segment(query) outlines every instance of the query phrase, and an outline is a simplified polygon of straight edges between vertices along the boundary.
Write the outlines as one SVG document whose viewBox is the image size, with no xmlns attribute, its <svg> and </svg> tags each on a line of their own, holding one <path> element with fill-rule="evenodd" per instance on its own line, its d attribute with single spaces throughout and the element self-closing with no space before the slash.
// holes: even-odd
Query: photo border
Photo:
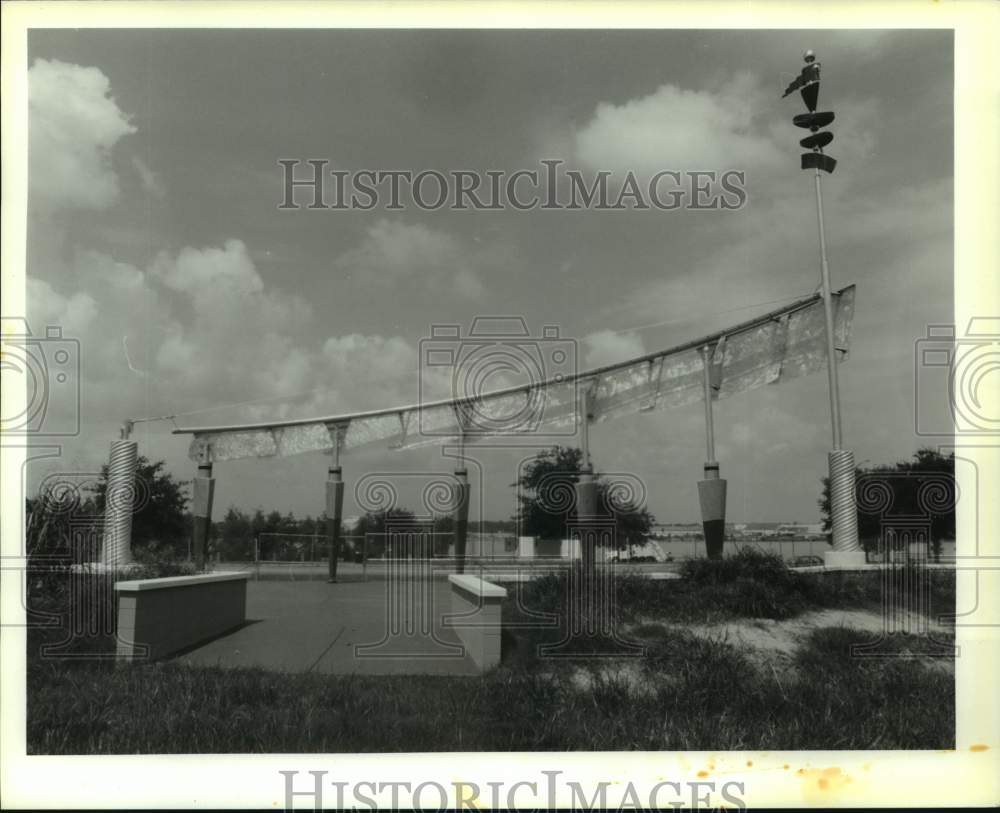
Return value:
<svg viewBox="0 0 1000 813">
<path fill-rule="evenodd" d="M 0 706 L 1 793 L 7 808 L 265 807 L 283 809 L 283 771 L 327 770 L 331 779 L 355 781 L 373 779 L 439 783 L 538 780 L 542 770 L 563 770 L 561 804 L 571 803 L 564 783 L 574 780 L 591 789 L 600 779 L 647 788 L 665 780 L 692 782 L 702 778 L 743 783 L 748 806 L 913 806 L 992 805 L 1000 801 L 1000 695 L 997 691 L 1000 591 L 996 587 L 1000 550 L 995 503 L 985 500 L 970 511 L 963 502 L 956 517 L 957 555 L 971 567 L 958 573 L 959 595 L 978 586 L 977 624 L 957 624 L 955 636 L 963 654 L 956 664 L 956 751 L 620 752 L 408 754 L 109 756 L 25 756 L 24 627 L 20 602 L 23 562 L 20 547 L 24 518 L 22 466 L 27 452 L 22 438 L 0 448 L 3 559 Z M 466 3 L 181 3 L 165 2 L 4 3 L 2 9 L 3 174 L 2 187 L 2 262 L 4 313 L 23 312 L 27 217 L 27 31 L 32 28 L 184 28 L 191 27 L 254 28 L 342 27 L 487 28 L 933 28 L 954 30 L 955 126 L 955 325 L 966 325 L 986 303 L 1000 303 L 996 270 L 1000 265 L 995 228 L 1000 219 L 998 200 L 998 83 L 994 52 L 1000 33 L 998 6 L 990 2 L 746 3 Z M 982 494 L 1000 493 L 997 437 L 955 438 L 955 451 L 976 462 Z M 24 391 L 5 386 L 1 395 L 11 410 L 24 401 Z M 523 806 L 534 806 L 530 796 L 518 795 Z M 541 792 L 534 804 L 548 803 Z"/>
</svg>

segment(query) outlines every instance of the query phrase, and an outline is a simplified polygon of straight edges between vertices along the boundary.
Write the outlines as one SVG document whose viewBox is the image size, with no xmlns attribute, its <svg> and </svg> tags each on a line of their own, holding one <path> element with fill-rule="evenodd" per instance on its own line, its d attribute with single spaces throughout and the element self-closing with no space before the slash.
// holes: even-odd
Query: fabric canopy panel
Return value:
<svg viewBox="0 0 1000 813">
<path fill-rule="evenodd" d="M 452 400 L 323 418 L 238 426 L 179 429 L 174 433 L 195 435 L 188 454 L 193 460 L 222 461 L 256 457 L 283 457 L 313 451 L 331 450 L 339 438 L 340 449 L 349 450 L 377 443 L 400 449 L 465 440 L 561 430 L 560 434 L 572 434 L 579 420 L 581 397 L 585 395 L 591 421 L 602 421 L 615 417 L 698 402 L 704 399 L 704 365 L 711 366 L 713 396 L 719 398 L 813 373 L 827 366 L 823 302 L 818 294 L 755 319 L 686 344 L 615 365 L 519 389 L 493 392 L 472 400 Z M 835 342 L 839 362 L 847 358 L 854 310 L 854 285 L 834 294 Z"/>
</svg>

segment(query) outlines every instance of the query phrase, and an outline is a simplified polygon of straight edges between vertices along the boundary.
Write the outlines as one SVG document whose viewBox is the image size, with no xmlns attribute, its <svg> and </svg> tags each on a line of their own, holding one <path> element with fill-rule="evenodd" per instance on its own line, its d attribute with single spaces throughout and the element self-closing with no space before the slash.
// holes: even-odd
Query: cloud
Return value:
<svg viewBox="0 0 1000 813">
<path fill-rule="evenodd" d="M 260 420 L 328 414 L 416 401 L 416 349 L 401 337 L 356 334 L 317 338 L 315 313 L 309 301 L 266 286 L 243 241 L 231 238 L 220 247 L 187 247 L 174 254 L 160 253 L 145 271 L 98 252 L 79 252 L 59 283 L 28 277 L 29 320 L 36 332 L 48 325 L 60 325 L 66 337 L 80 341 L 83 406 L 91 415 L 145 415 L 150 401 L 157 413 L 252 402 L 243 407 L 217 412 L 227 420 Z"/>
<path fill-rule="evenodd" d="M 464 297 L 473 298 L 480 296 L 485 291 L 477 269 L 483 258 L 474 250 L 467 247 L 450 234 L 419 224 L 410 224 L 382 218 L 368 228 L 361 244 L 340 256 L 335 263 L 335 269 L 347 276 L 378 285 L 395 285 L 407 280 L 414 280 L 423 286 L 430 284 L 443 284 Z"/>
<path fill-rule="evenodd" d="M 602 330 L 589 334 L 583 338 L 584 350 L 584 366 L 589 369 L 612 364 L 632 358 L 643 355 L 645 350 L 642 338 L 636 332 L 617 333 L 610 330 Z"/>
<path fill-rule="evenodd" d="M 30 308 L 28 321 L 34 336 L 45 336 L 46 326 L 61 327 L 68 336 L 76 336 L 87 331 L 97 317 L 98 310 L 97 303 L 91 295 L 83 292 L 76 292 L 69 296 L 65 296 L 56 291 L 48 282 L 29 276 L 26 280 L 26 297 Z"/>
<path fill-rule="evenodd" d="M 153 275 L 157 277 L 170 289 L 188 294 L 196 301 L 204 295 L 216 296 L 222 291 L 225 296 L 259 293 L 263 290 L 263 282 L 243 242 L 236 239 L 229 239 L 222 248 L 207 248 L 203 249 L 185 248 L 173 259 L 166 253 L 159 254 L 152 268 Z"/>
<path fill-rule="evenodd" d="M 109 94 L 109 79 L 97 68 L 39 59 L 28 72 L 29 94 L 29 178 L 31 203 L 41 211 L 77 209 L 105 210 L 117 200 L 119 193 L 118 179 L 111 162 L 111 151 L 121 138 L 137 131 Z"/>
<path fill-rule="evenodd" d="M 808 189 L 752 206 L 717 226 L 700 256 L 691 265 L 641 286 L 624 297 L 620 310 L 640 320 L 671 320 L 702 333 L 751 317 L 753 308 L 762 311 L 817 290 L 821 279 L 813 195 Z M 937 248 L 951 245 L 951 180 L 925 182 L 856 200 L 847 186 L 830 184 L 823 189 L 829 258 L 834 289 L 854 282 L 862 286 L 858 296 L 867 297 L 884 288 L 897 292 L 928 284 L 928 280 L 950 281 L 951 269 L 948 262 L 925 272 L 928 256 L 938 257 Z M 857 252 L 868 253 L 865 267 L 856 265 Z M 908 274 L 891 258 L 902 258 Z"/>
<path fill-rule="evenodd" d="M 644 176 L 663 169 L 694 170 L 723 170 L 751 166 L 756 170 L 775 165 L 785 157 L 760 121 L 760 112 L 771 107 L 759 82 L 749 74 L 740 74 L 711 90 L 689 90 L 670 84 L 661 85 L 654 93 L 618 104 L 603 102 L 598 105 L 591 120 L 575 133 L 575 153 L 578 160 L 592 169 L 624 173 L 631 170 Z"/>
<path fill-rule="evenodd" d="M 137 156 L 133 156 L 132 161 L 132 165 L 139 177 L 143 190 L 152 196 L 157 198 L 162 199 L 166 196 L 166 189 L 159 175 L 149 168 L 147 164 Z"/>
</svg>

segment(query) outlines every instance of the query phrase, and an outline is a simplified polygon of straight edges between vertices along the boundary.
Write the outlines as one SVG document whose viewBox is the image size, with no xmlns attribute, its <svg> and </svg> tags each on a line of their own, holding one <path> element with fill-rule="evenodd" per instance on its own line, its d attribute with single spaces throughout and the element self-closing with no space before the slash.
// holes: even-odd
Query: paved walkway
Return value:
<svg viewBox="0 0 1000 813">
<path fill-rule="evenodd" d="M 177 657 L 179 662 L 201 665 L 254 666 L 289 672 L 388 674 L 476 674 L 475 666 L 465 654 L 453 630 L 441 624 L 451 607 L 450 586 L 446 580 L 379 581 L 327 583 L 323 581 L 249 581 L 247 588 L 247 625 Z"/>
</svg>

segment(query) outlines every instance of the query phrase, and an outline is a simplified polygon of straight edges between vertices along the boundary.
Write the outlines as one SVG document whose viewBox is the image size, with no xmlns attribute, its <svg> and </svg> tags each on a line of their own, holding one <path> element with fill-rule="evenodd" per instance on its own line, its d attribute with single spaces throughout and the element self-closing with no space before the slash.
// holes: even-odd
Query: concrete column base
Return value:
<svg viewBox="0 0 1000 813">
<path fill-rule="evenodd" d="M 825 551 L 824 558 L 825 567 L 829 568 L 836 567 L 850 568 L 857 567 L 862 567 L 867 564 L 865 552 L 862 549 L 857 551 Z"/>
<path fill-rule="evenodd" d="M 724 548 L 727 481 L 718 477 L 718 464 L 705 464 L 706 479 L 697 482 L 703 525 L 703 530 L 706 547 L 706 554 L 709 559 L 722 559 Z"/>
</svg>

